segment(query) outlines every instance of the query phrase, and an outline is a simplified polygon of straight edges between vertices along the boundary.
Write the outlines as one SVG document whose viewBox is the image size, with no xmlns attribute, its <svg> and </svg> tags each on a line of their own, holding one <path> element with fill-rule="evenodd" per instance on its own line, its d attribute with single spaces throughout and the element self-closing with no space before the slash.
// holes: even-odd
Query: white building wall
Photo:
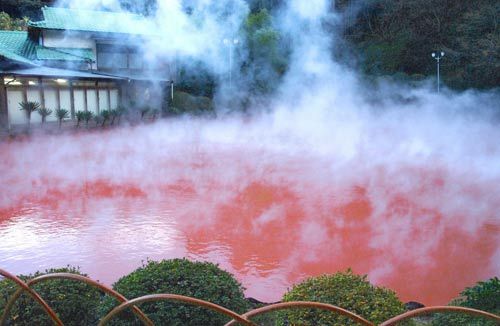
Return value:
<svg viewBox="0 0 500 326">
<path fill-rule="evenodd" d="M 57 106 L 57 97 L 56 90 L 54 89 L 44 89 L 45 103 L 45 107 L 53 111 L 51 115 L 48 116 L 46 120 L 49 121 L 57 121 L 57 119 L 55 111 L 58 107 Z"/>
<path fill-rule="evenodd" d="M 75 108 L 75 112 L 81 111 L 85 111 L 84 92 L 83 90 L 74 90 L 74 96 Z"/>
<path fill-rule="evenodd" d="M 41 99 L 40 92 L 38 88 L 28 88 L 27 93 L 27 98 L 28 102 L 36 102 L 41 103 Z M 40 123 L 41 121 L 41 117 L 37 112 L 33 112 L 31 115 L 31 123 Z"/>
<path fill-rule="evenodd" d="M 68 110 L 70 113 L 71 109 L 71 100 L 70 93 L 69 89 L 63 89 L 65 90 L 60 90 L 60 104 L 61 108 Z"/>
<path fill-rule="evenodd" d="M 98 114 L 97 99 L 96 89 L 87 89 L 87 103 L 88 111 L 90 111 L 94 113 L 94 114 Z"/>
<path fill-rule="evenodd" d="M 110 91 L 111 109 L 117 109 L 119 105 L 119 93 L 117 89 L 113 89 Z"/>
<path fill-rule="evenodd" d="M 7 87 L 7 106 L 9 123 L 14 125 L 27 123 L 26 115 L 25 111 L 20 110 L 20 103 L 23 102 L 23 93 L 21 87 Z M 119 104 L 119 93 L 118 89 L 109 89 L 111 108 L 108 104 L 108 90 L 99 90 L 99 96 L 100 110 L 116 109 Z M 54 111 L 57 109 L 57 89 L 48 87 L 44 89 L 45 107 L 53 111 L 51 115 L 47 117 L 47 121 L 58 121 Z M 74 89 L 74 104 L 75 112 L 80 111 L 85 111 L 85 91 L 82 89 Z M 89 111 L 97 115 L 97 93 L 95 89 L 87 89 L 87 106 Z M 69 89 L 60 89 L 60 108 L 71 111 L 71 98 Z M 41 99 L 40 90 L 36 87 L 29 87 L 27 91 L 27 97 L 28 101 L 33 101 L 41 104 Z M 41 123 L 41 116 L 36 112 L 31 113 L 31 123 Z"/>
<path fill-rule="evenodd" d="M 25 112 L 20 109 L 19 103 L 23 102 L 23 95 L 21 89 L 7 89 L 8 116 L 9 120 L 9 124 L 25 124 L 27 121 Z"/>
<path fill-rule="evenodd" d="M 101 90 L 103 89 L 99 90 L 99 106 L 101 111 L 104 110 L 108 110 L 110 109 L 108 103 L 108 94 L 107 90 Z"/>
</svg>

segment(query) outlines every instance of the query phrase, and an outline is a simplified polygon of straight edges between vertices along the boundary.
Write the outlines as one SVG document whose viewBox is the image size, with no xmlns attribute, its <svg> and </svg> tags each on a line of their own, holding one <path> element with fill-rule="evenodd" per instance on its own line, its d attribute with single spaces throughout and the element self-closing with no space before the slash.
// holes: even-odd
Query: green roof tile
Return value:
<svg viewBox="0 0 500 326">
<path fill-rule="evenodd" d="M 52 60 L 75 61 L 95 61 L 95 56 L 92 49 L 80 48 L 52 48 L 37 46 L 36 49 L 36 60 Z"/>
<path fill-rule="evenodd" d="M 33 56 L 34 52 L 35 44 L 27 39 L 27 32 L 23 31 L 0 31 L 0 56 L 16 61 L 30 64 L 34 64 L 31 60 Z"/>
<path fill-rule="evenodd" d="M 92 49 L 84 48 L 60 48 L 44 47 L 35 43 L 28 38 L 28 33 L 24 31 L 0 31 L 0 56 L 3 56 L 9 59 L 25 63 L 35 64 L 34 61 L 50 60 L 71 61 L 95 61 L 95 56 Z"/>
<path fill-rule="evenodd" d="M 30 22 L 29 26 L 45 29 L 51 29 L 113 33 L 119 33 L 137 35 L 154 35 L 156 30 L 152 22 L 143 16 L 131 13 L 94 11 L 89 10 L 73 9 L 54 7 L 43 7 L 42 9 L 44 20 L 36 22 Z"/>
</svg>

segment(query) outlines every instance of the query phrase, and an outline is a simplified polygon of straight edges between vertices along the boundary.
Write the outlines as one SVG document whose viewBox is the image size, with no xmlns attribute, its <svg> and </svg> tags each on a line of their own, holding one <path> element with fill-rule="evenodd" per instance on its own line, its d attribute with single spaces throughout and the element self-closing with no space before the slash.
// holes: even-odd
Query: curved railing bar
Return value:
<svg viewBox="0 0 500 326">
<path fill-rule="evenodd" d="M 122 303 L 127 301 L 128 299 L 113 289 L 82 275 L 71 273 L 52 273 L 46 274 L 33 278 L 25 284 L 29 287 L 38 283 L 49 280 L 54 279 L 67 279 L 76 281 L 80 281 L 89 285 L 93 287 L 97 288 L 115 298 Z M 9 314 L 15 302 L 23 292 L 23 289 L 18 289 L 9 299 L 5 307 L 2 319 L 0 319 L 0 325 L 4 325 L 2 323 L 6 318 Z M 133 311 L 140 319 L 144 324 L 150 326 L 154 325 L 153 323 L 137 306 L 132 307 Z"/>
<path fill-rule="evenodd" d="M 6 278 L 11 280 L 22 288 L 17 291 L 25 291 L 29 293 L 39 304 L 41 304 L 44 309 L 55 324 L 59 326 L 63 326 L 62 322 L 57 315 L 48 305 L 41 297 L 39 294 L 32 289 L 23 281 L 16 276 L 11 274 L 4 270 L 0 268 L 0 274 Z M 5 325 L 7 315 L 5 309 L 0 321 L 0 325 Z"/>
<path fill-rule="evenodd" d="M 395 325 L 400 322 L 417 316 L 424 315 L 431 313 L 446 312 L 457 312 L 486 318 L 495 321 L 500 325 L 500 317 L 491 313 L 486 312 L 470 308 L 453 306 L 434 306 L 432 307 L 426 307 L 413 310 L 402 314 L 392 318 L 379 325 L 380 326 L 390 326 Z"/>
<path fill-rule="evenodd" d="M 360 316 L 357 315 L 345 309 L 332 305 L 323 303 L 306 301 L 293 301 L 289 302 L 283 302 L 270 305 L 255 309 L 241 315 L 243 317 L 248 319 L 252 317 L 273 311 L 286 309 L 293 308 L 313 308 L 335 312 L 347 317 L 363 325 L 368 326 L 375 326 L 374 324 Z M 224 326 L 234 325 L 236 320 L 233 320 L 228 323 Z"/>
<path fill-rule="evenodd" d="M 98 326 L 104 326 L 116 315 L 130 306 L 152 301 L 167 300 L 180 301 L 185 303 L 210 309 L 228 316 L 233 319 L 242 324 L 249 326 L 256 326 L 255 324 L 249 321 L 240 315 L 228 309 L 207 301 L 202 300 L 185 296 L 172 294 L 154 294 L 140 297 L 130 300 L 116 307 L 110 312 L 99 322 Z"/>
</svg>

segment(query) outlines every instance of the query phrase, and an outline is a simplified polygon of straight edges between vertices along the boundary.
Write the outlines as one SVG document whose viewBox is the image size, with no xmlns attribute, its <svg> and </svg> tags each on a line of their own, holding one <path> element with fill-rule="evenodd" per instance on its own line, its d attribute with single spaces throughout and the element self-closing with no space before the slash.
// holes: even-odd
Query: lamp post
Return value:
<svg viewBox="0 0 500 326">
<path fill-rule="evenodd" d="M 223 40 L 223 42 L 227 47 L 228 45 L 229 53 L 229 85 L 231 89 L 232 87 L 232 62 L 233 50 L 233 46 L 237 46 L 235 45 L 239 44 L 239 40 L 235 38 L 231 39 L 227 39 L 227 38 Z"/>
<path fill-rule="evenodd" d="M 440 60 L 444 57 L 445 53 L 442 51 L 440 52 L 433 52 L 432 55 L 433 58 L 436 59 L 437 63 L 437 86 L 438 94 L 440 91 Z"/>
</svg>

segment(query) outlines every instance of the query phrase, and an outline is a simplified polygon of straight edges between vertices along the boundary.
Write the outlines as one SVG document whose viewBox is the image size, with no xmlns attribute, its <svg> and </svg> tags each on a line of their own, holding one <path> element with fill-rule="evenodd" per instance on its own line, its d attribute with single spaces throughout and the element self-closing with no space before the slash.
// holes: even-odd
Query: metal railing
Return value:
<svg viewBox="0 0 500 326">
<path fill-rule="evenodd" d="M 232 319 L 226 326 L 238 324 L 256 326 L 250 319 L 263 314 L 279 310 L 303 308 L 313 308 L 337 313 L 365 326 L 375 326 L 375 324 L 354 313 L 342 308 L 328 304 L 317 302 L 285 302 L 273 304 L 252 310 L 243 314 L 239 314 L 233 311 L 213 303 L 190 297 L 173 294 L 156 294 L 143 296 L 129 300 L 119 293 L 112 289 L 87 277 L 78 274 L 66 273 L 54 273 L 41 275 L 26 282 L 0 268 L 0 275 L 11 280 L 19 286 L 18 290 L 11 295 L 0 318 L 0 326 L 5 326 L 13 306 L 22 293 L 26 292 L 37 302 L 42 306 L 55 325 L 63 326 L 64 324 L 53 310 L 46 302 L 31 286 L 48 280 L 59 279 L 65 279 L 85 283 L 119 300 L 121 303 L 100 320 L 98 326 L 104 326 L 115 316 L 126 309 L 131 308 L 134 314 L 141 320 L 144 325 L 151 326 L 155 324 L 139 309 L 138 305 L 145 302 L 170 300 L 201 307 L 223 314 Z M 378 326 L 391 326 L 412 318 L 433 313 L 457 312 L 485 318 L 494 321 L 500 326 L 500 316 L 471 308 L 448 306 L 435 306 L 422 308 L 403 313 L 384 322 Z"/>
</svg>

